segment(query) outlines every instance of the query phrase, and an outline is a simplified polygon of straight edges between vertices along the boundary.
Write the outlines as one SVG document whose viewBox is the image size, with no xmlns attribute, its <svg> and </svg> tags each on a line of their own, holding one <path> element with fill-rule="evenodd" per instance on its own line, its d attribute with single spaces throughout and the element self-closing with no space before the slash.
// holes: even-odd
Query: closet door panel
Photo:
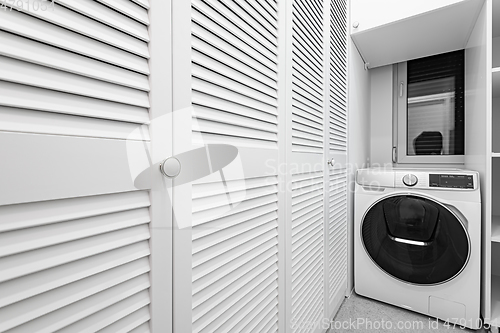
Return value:
<svg viewBox="0 0 500 333">
<path fill-rule="evenodd" d="M 324 307 L 326 303 L 325 290 L 325 243 L 324 238 L 325 228 L 324 223 L 325 197 L 325 143 L 327 139 L 325 129 L 327 92 L 325 88 L 325 79 L 327 72 L 324 62 L 325 53 L 324 0 L 306 1 L 296 0 L 290 2 L 287 10 L 290 18 L 288 22 L 288 60 L 290 69 L 288 75 L 289 85 L 286 89 L 289 93 L 287 101 L 288 105 L 287 159 L 289 163 L 287 185 L 287 218 L 290 222 L 287 229 L 289 244 L 287 251 L 287 275 L 290 279 L 287 285 L 287 298 L 289 303 L 287 324 L 289 332 L 320 332 L 321 328 L 317 325 L 311 330 L 307 330 L 308 324 L 319 323 L 325 316 Z"/>
<path fill-rule="evenodd" d="M 174 1 L 174 104 L 174 154 L 182 161 L 181 173 L 173 181 L 174 213 L 175 217 L 174 238 L 174 308 L 174 330 L 180 332 L 277 332 L 279 323 L 280 266 L 279 235 L 282 194 L 279 187 L 283 177 L 278 170 L 281 116 L 278 110 L 278 22 L 275 1 L 180 1 Z M 191 154 L 193 159 L 182 158 Z"/>
<path fill-rule="evenodd" d="M 0 11 L 0 154 L 2 158 L 0 177 L 0 264 L 0 332 L 67 332 L 136 330 L 149 331 L 152 316 L 150 291 L 152 266 L 161 269 L 152 258 L 151 239 L 156 237 L 158 221 L 169 224 L 168 206 L 163 202 L 155 207 L 163 211 L 161 219 L 151 213 L 158 194 L 165 198 L 168 188 L 160 183 L 153 189 L 150 179 L 140 185 L 136 178 L 157 162 L 151 159 L 152 148 L 168 147 L 172 136 L 155 142 L 150 132 L 151 121 L 158 115 L 151 108 L 150 48 L 149 10 L 143 5 L 128 0 L 103 2 L 62 0 L 54 3 L 35 1 L 14 2 Z M 129 12 L 112 8 L 109 3 L 121 3 Z M 166 125 L 160 118 L 153 126 Z M 169 238 L 165 236 L 161 241 L 168 246 Z M 142 22 L 133 13 L 141 13 Z"/>
<path fill-rule="evenodd" d="M 329 68 L 329 74 L 327 78 L 327 85 L 329 94 L 327 130 L 329 142 L 326 148 L 329 164 L 329 171 L 326 182 L 328 184 L 325 195 L 327 200 L 325 241 L 327 245 L 327 251 L 326 264 L 328 277 L 326 283 L 328 291 L 327 315 L 331 316 L 337 311 L 347 291 L 347 204 L 348 192 L 347 176 L 348 172 L 347 157 L 348 146 L 347 137 L 347 123 L 348 119 L 347 104 L 347 4 L 345 0 L 336 0 L 330 2 L 328 10 L 329 16 L 327 21 L 329 29 L 328 52 L 327 64 Z"/>
</svg>

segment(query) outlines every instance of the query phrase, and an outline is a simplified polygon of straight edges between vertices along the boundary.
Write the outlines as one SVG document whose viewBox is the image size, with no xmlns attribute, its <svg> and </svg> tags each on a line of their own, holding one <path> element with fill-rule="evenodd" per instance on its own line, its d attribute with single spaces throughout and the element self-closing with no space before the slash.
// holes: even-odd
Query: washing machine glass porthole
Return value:
<svg viewBox="0 0 500 333">
<path fill-rule="evenodd" d="M 456 277 L 464 268 L 468 262 L 470 247 L 470 241 L 466 229 L 457 216 L 444 206 L 427 198 L 411 195 L 397 195 L 380 200 L 367 211 L 363 219 L 361 229 L 361 236 L 364 247 L 368 254 L 376 265 L 394 278 L 413 284 L 422 285 L 431 285 L 444 283 Z"/>
</svg>

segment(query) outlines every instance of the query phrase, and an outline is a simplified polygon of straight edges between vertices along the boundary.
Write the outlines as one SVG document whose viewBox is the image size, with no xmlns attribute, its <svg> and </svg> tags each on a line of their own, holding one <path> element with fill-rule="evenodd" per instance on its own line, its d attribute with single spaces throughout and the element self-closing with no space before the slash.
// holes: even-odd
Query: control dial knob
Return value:
<svg viewBox="0 0 500 333">
<path fill-rule="evenodd" d="M 407 186 L 414 186 L 418 183 L 418 179 L 415 175 L 411 174 L 408 174 L 404 176 L 402 182 Z"/>
</svg>

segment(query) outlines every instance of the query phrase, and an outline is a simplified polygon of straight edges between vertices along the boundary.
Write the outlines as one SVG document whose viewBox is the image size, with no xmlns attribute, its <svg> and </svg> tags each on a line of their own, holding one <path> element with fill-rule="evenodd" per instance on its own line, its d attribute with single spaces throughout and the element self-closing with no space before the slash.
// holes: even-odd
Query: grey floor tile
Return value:
<svg viewBox="0 0 500 333">
<path fill-rule="evenodd" d="M 334 333 L 338 332 L 347 333 L 361 333 L 368 332 L 372 333 L 393 332 L 412 332 L 416 333 L 429 332 L 439 333 L 444 332 L 487 332 L 484 330 L 472 330 L 457 326 L 455 327 L 451 324 L 448 326 L 443 322 L 427 316 L 354 294 L 345 300 L 336 316 L 330 325 L 329 332 Z"/>
</svg>

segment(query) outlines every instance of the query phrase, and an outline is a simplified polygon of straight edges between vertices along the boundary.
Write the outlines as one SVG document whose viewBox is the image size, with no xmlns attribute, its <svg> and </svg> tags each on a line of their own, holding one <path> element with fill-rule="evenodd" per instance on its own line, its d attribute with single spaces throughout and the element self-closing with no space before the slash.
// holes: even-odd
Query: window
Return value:
<svg viewBox="0 0 500 333">
<path fill-rule="evenodd" d="M 409 61 L 397 65 L 397 155 L 397 163 L 463 163 L 465 133 L 464 66 L 464 50 L 452 52 Z"/>
</svg>

